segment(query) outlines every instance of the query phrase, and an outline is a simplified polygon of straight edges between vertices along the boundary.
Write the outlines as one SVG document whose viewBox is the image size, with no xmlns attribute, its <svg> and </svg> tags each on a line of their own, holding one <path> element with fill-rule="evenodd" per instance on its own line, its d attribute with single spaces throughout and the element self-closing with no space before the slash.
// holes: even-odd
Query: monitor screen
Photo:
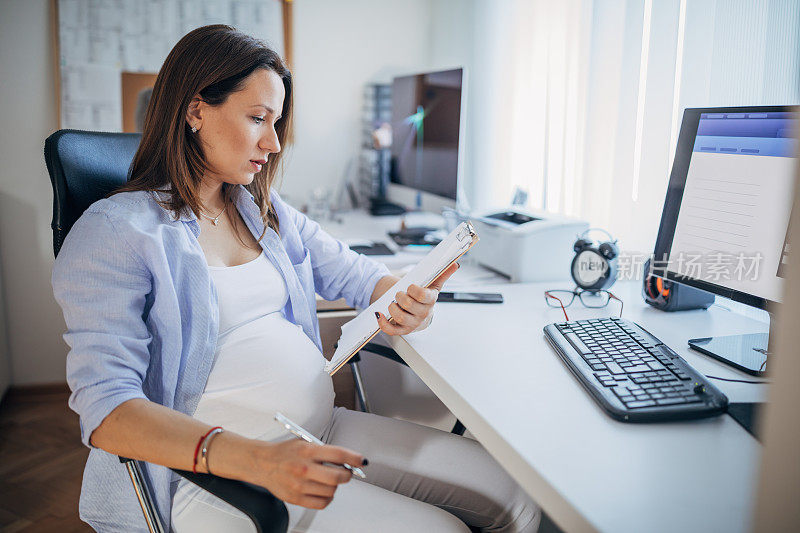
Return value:
<svg viewBox="0 0 800 533">
<path fill-rule="evenodd" d="M 391 150 L 391 162 L 390 181 L 394 183 L 450 199 L 456 200 L 457 188 L 463 73 L 462 69 L 449 70 L 394 78 L 392 86 L 392 124 L 393 138 Z"/>
<path fill-rule="evenodd" d="M 785 107 L 760 107 L 756 108 L 686 109 L 655 252 L 657 274 L 762 308 L 769 302 L 780 302 L 782 293 L 784 270 L 789 252 L 787 235 L 792 206 L 798 144 L 796 139 L 799 114 L 796 109 Z"/>
</svg>

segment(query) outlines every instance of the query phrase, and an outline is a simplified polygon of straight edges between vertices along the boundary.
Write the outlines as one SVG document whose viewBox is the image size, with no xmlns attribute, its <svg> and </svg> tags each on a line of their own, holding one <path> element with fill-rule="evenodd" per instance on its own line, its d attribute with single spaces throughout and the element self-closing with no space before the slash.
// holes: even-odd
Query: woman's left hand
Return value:
<svg viewBox="0 0 800 533">
<path fill-rule="evenodd" d="M 381 331 L 389 335 L 403 335 L 419 329 L 423 329 L 431 322 L 434 304 L 437 300 L 439 292 L 445 283 L 460 266 L 456 262 L 439 275 L 427 289 L 413 284 L 409 286 L 406 292 L 400 292 L 396 293 L 394 302 L 389 305 L 390 320 L 380 313 L 376 312 L 376 317 Z"/>
</svg>

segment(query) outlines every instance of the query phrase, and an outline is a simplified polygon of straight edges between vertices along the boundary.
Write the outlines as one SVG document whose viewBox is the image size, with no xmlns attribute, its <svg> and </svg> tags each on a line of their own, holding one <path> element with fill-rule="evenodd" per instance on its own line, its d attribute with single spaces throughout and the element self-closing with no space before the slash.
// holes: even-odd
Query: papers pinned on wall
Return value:
<svg viewBox="0 0 800 533">
<path fill-rule="evenodd" d="M 182 36 L 195 28 L 209 24 L 229 24 L 246 33 L 263 40 L 279 54 L 284 56 L 282 13 L 282 0 L 206 0 L 201 3 L 194 0 L 58 0 L 59 65 L 61 77 L 61 128 L 122 132 L 121 76 L 122 71 L 157 73 L 169 52 Z"/>
</svg>

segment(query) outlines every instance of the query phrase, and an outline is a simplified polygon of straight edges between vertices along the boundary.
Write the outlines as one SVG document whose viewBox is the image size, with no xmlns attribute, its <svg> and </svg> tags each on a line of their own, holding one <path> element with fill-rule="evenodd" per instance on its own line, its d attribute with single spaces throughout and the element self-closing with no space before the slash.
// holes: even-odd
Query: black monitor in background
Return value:
<svg viewBox="0 0 800 533">
<path fill-rule="evenodd" d="M 422 193 L 430 194 L 455 204 L 460 166 L 459 151 L 461 137 L 463 68 L 393 78 L 392 88 L 392 135 L 390 183 L 415 190 L 415 208 L 421 208 Z"/>
<path fill-rule="evenodd" d="M 685 109 L 654 255 L 654 274 L 762 309 L 780 302 L 783 293 L 785 269 L 790 252 L 787 236 L 791 213 L 798 152 L 797 132 L 800 109 L 787 106 Z M 744 334 L 733 336 L 690 340 L 691 347 L 757 376 L 766 370 L 768 334 Z"/>
</svg>

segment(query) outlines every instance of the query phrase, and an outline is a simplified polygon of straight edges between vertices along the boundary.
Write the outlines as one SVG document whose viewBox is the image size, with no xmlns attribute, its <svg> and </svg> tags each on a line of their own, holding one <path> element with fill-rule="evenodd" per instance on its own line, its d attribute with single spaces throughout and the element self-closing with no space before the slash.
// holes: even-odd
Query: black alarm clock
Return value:
<svg viewBox="0 0 800 533">
<path fill-rule="evenodd" d="M 578 237 L 573 247 L 576 254 L 571 263 L 571 276 L 578 287 L 588 291 L 597 291 L 611 287 L 617 279 L 617 259 L 619 252 L 616 241 L 608 231 L 598 228 L 589 228 Z M 608 241 L 596 242 L 586 237 L 593 231 L 603 233 L 608 237 Z"/>
</svg>

